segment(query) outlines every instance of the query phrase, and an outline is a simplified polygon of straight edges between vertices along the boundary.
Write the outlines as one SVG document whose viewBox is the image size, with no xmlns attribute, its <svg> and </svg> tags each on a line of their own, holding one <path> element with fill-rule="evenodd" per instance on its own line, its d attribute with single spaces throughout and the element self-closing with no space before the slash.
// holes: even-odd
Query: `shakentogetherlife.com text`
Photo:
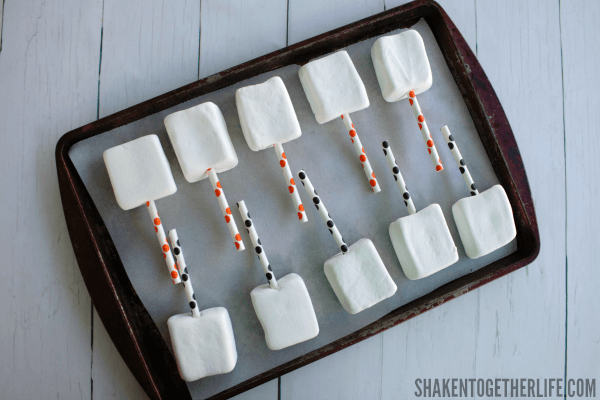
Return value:
<svg viewBox="0 0 600 400">
<path fill-rule="evenodd" d="M 591 398 L 596 397 L 596 379 L 569 379 L 565 380 L 561 378 L 537 379 L 463 379 L 459 378 L 439 379 L 423 379 L 419 378 L 414 381 L 416 389 L 414 393 L 416 397 L 423 398 L 464 397 L 468 398 L 477 397 L 537 398 L 552 397 L 574 398 L 581 397 Z"/>
</svg>

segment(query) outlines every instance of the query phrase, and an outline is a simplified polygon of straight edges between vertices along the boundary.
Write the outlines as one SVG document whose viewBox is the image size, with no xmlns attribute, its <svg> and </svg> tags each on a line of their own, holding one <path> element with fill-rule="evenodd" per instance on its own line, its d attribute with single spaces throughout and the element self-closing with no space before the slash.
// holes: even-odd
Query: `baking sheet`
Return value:
<svg viewBox="0 0 600 400">
<path fill-rule="evenodd" d="M 422 20 L 413 26 L 423 37 L 433 72 L 433 86 L 418 97 L 445 169 L 439 174 L 434 168 L 407 100 L 389 104 L 382 98 L 371 60 L 370 49 L 377 37 L 346 47 L 366 87 L 371 104 L 367 109 L 350 114 L 383 191 L 377 194 L 372 193 L 341 118 L 320 126 L 315 120 L 298 78 L 298 66 L 290 66 L 258 76 L 76 144 L 69 154 L 111 234 L 132 284 L 170 346 L 166 321 L 171 315 L 190 312 L 182 287 L 171 282 L 145 206 L 125 212 L 117 205 L 102 157 L 103 150 L 148 134 L 158 134 L 171 166 L 179 192 L 156 202 L 165 230 L 177 228 L 200 308 L 226 306 L 231 316 L 238 353 L 238 364 L 232 373 L 207 378 L 187 384 L 193 398 L 205 398 L 334 341 L 375 321 L 391 311 L 430 292 L 440 286 L 516 251 L 516 241 L 476 261 L 467 258 L 452 217 L 451 206 L 469 193 L 439 129 L 446 124 L 450 127 L 479 190 L 486 190 L 498 182 L 461 95 L 426 22 Z M 303 136 L 283 146 L 293 173 L 305 169 L 336 224 L 349 245 L 364 237 L 373 241 L 398 289 L 394 296 L 356 315 L 345 312 L 323 274 L 323 262 L 338 253 L 338 249 L 306 192 L 298 182 L 298 190 L 307 210 L 308 222 L 300 225 L 273 148 L 252 153 L 243 137 L 235 104 L 235 89 L 263 82 L 273 76 L 280 76 L 288 89 L 302 128 Z M 221 108 L 239 159 L 238 167 L 218 175 L 247 249 L 243 252 L 236 252 L 209 180 L 189 185 L 185 180 L 167 136 L 163 121 L 165 115 L 211 100 Z M 249 293 L 255 286 L 267 283 L 235 205 L 238 200 L 245 200 L 270 263 L 278 279 L 293 271 L 303 277 L 310 294 L 320 327 L 320 334 L 312 340 L 278 351 L 269 351 L 264 340 L 264 334 L 252 307 Z M 432 203 L 440 203 L 459 253 L 457 263 L 429 277 L 411 282 L 403 274 L 389 238 L 388 229 L 390 223 L 408 214 L 381 148 L 382 140 L 389 141 L 418 211 Z"/>
</svg>

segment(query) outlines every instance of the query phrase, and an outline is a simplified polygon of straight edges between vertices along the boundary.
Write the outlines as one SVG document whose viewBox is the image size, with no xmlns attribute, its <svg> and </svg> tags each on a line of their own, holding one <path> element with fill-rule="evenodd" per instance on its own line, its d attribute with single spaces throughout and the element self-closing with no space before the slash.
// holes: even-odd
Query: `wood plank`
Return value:
<svg viewBox="0 0 600 400">
<path fill-rule="evenodd" d="M 2 218 L 0 240 L 4 246 L 0 288 L 0 318 L 3 327 L 0 331 L 0 397 L 4 399 L 70 398 L 91 398 L 91 302 L 74 257 L 65 222 L 57 182 L 54 150 L 59 137 L 68 131 L 95 120 L 96 116 L 101 14 L 102 0 L 66 0 L 59 2 L 18 1 L 6 2 L 4 9 L 3 46 L 0 57 L 0 118 L 2 129 L 0 151 L 0 214 Z"/>
<path fill-rule="evenodd" d="M 567 378 L 596 378 L 600 372 L 600 326 L 595 306 L 600 302 L 600 293 L 597 288 L 600 277 L 598 262 L 600 255 L 597 246 L 600 240 L 597 228 L 600 224 L 600 213 L 595 201 L 600 192 L 600 182 L 597 171 L 600 167 L 597 154 L 600 149 L 598 142 L 600 121 L 598 114 L 600 103 L 598 96 L 600 89 L 600 79 L 597 72 L 600 67 L 600 27 L 597 22 L 600 17 L 600 2 L 582 0 L 561 4 L 561 14 L 564 90 L 566 161 L 567 189 L 567 256 L 568 260 L 567 279 L 568 284 L 567 355 Z"/>
<path fill-rule="evenodd" d="M 200 78 L 206 77 L 231 67 L 277 50 L 286 46 L 287 6 L 286 1 L 274 0 L 263 0 L 250 2 L 242 0 L 226 0 L 220 1 L 202 0 L 201 33 Z"/>
</svg>

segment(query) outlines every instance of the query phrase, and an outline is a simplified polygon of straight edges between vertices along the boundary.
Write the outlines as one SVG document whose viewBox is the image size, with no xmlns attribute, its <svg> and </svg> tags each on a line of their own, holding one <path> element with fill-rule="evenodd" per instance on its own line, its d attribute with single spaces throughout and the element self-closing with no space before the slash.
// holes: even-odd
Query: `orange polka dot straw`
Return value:
<svg viewBox="0 0 600 400">
<path fill-rule="evenodd" d="M 409 214 L 415 214 L 416 210 L 411 196 L 407 189 L 406 185 L 399 168 L 394 157 L 391 147 L 387 141 L 384 141 L 382 144 L 384 154 L 392 171 L 395 180 L 402 194 L 405 206 L 407 207 Z"/>
<path fill-rule="evenodd" d="M 351 120 L 349 114 L 343 114 L 342 119 L 349 134 L 357 155 L 363 167 L 365 173 L 369 182 L 371 188 L 374 193 L 377 193 L 381 191 L 378 181 L 368 159 L 366 155 L 363 147 L 357 133 Z"/>
<path fill-rule="evenodd" d="M 471 196 L 475 196 L 479 194 L 474 182 L 463 158 L 452 135 L 449 130 L 448 126 L 443 126 L 441 130 L 448 145 L 448 146 L 452 153 L 458 167 L 470 192 Z"/>
<path fill-rule="evenodd" d="M 433 141 L 431 135 L 424 117 L 422 113 L 414 91 L 409 91 L 409 102 L 412 107 L 413 112 L 418 122 L 418 125 L 432 160 L 434 163 L 436 171 L 442 171 L 443 169 L 437 150 Z"/>
<path fill-rule="evenodd" d="M 167 240 L 163 226 L 163 224 L 158 214 L 156 206 L 154 201 L 148 201 L 146 204 L 158 238 L 159 244 L 168 268 L 169 274 L 174 284 L 180 283 L 181 281 L 170 247 L 167 242 Z"/>
<path fill-rule="evenodd" d="M 169 237 L 173 251 L 177 260 L 177 263 L 179 267 L 179 271 L 191 311 L 193 317 L 198 318 L 200 317 L 200 313 L 196 298 L 183 254 L 178 236 L 176 230 L 174 229 L 169 231 Z"/>
<path fill-rule="evenodd" d="M 231 215 L 231 211 L 227 202 L 225 194 L 221 184 L 213 167 L 206 171 L 208 175 L 223 214 L 225 220 L 228 227 L 235 246 L 238 251 L 243 251 L 245 247 L 239 235 L 239 232 L 235 222 Z"/>
<path fill-rule="evenodd" d="M 273 145 L 276 151 L 283 174 L 286 182 L 288 186 L 288 190 L 291 195 L 298 218 L 300 222 L 308 222 L 307 216 L 305 212 L 296 186 L 291 172 L 287 158 L 283 149 L 282 145 L 278 143 Z"/>
<path fill-rule="evenodd" d="M 243 200 L 237 203 L 240 214 L 244 222 L 253 245 L 269 284 L 271 289 L 275 289 L 279 287 L 276 279 L 260 240 L 257 233 L 253 222 L 244 201 Z"/>
</svg>

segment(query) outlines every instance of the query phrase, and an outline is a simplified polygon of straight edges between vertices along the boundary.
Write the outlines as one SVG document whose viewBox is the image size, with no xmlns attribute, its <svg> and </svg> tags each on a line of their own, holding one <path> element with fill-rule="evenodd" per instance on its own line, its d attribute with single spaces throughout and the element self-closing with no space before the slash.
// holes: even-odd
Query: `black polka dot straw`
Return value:
<svg viewBox="0 0 600 400">
<path fill-rule="evenodd" d="M 176 284 L 181 283 L 181 279 L 177 270 L 175 261 L 166 237 L 162 222 L 160 218 L 154 201 L 147 201 L 146 203 L 159 243 L 173 283 Z"/>
<path fill-rule="evenodd" d="M 193 317 L 198 318 L 200 317 L 200 312 L 197 303 L 191 280 L 188 273 L 186 264 L 181 247 L 179 243 L 177 232 L 174 229 L 169 231 L 169 236 L 173 251 L 177 260 L 177 265 L 185 290 L 186 295 L 191 311 Z"/>
<path fill-rule="evenodd" d="M 452 153 L 458 167 L 463 177 L 466 184 L 471 195 L 472 196 L 478 195 L 479 193 L 477 189 L 469 171 L 464 161 L 456 143 L 447 125 L 441 128 L 441 131 Z"/>
<path fill-rule="evenodd" d="M 289 165 L 286 155 L 281 144 L 277 143 L 273 145 L 276 151 L 279 162 L 281 168 L 286 182 L 287 188 L 292 197 L 296 214 L 300 222 L 306 222 L 308 221 L 306 213 L 304 207 L 302 203 L 291 171 Z"/>
<path fill-rule="evenodd" d="M 343 114 L 341 117 L 349 134 L 357 155 L 367 177 L 370 186 L 373 192 L 377 193 L 381 191 L 378 181 L 375 174 L 365 153 L 364 147 L 362 145 L 357 133 L 351 120 L 349 114 Z"/>
<path fill-rule="evenodd" d="M 396 183 L 402 194 L 403 199 L 409 213 L 410 214 L 416 213 L 416 209 L 407 188 L 399 168 L 397 164 L 391 148 L 388 142 L 384 141 L 382 144 L 383 150 L 384 148 L 386 158 L 391 169 Z"/>
<path fill-rule="evenodd" d="M 255 225 L 250 218 L 250 215 L 244 201 L 241 201 L 237 203 L 240 214 L 245 224 L 248 228 L 248 232 L 258 258 L 263 268 L 263 270 L 271 288 L 275 289 L 279 287 L 275 276 L 272 270 L 265 252 L 255 228 Z"/>
<path fill-rule="evenodd" d="M 327 210 L 322 201 L 317 194 L 313 186 L 305 172 L 302 170 L 298 172 L 298 175 L 304 184 L 304 186 L 315 204 L 319 204 L 318 210 L 322 218 L 337 244 L 338 248 L 344 253 L 348 252 L 348 247 L 345 242 L 335 223 L 331 218 Z"/>
</svg>

